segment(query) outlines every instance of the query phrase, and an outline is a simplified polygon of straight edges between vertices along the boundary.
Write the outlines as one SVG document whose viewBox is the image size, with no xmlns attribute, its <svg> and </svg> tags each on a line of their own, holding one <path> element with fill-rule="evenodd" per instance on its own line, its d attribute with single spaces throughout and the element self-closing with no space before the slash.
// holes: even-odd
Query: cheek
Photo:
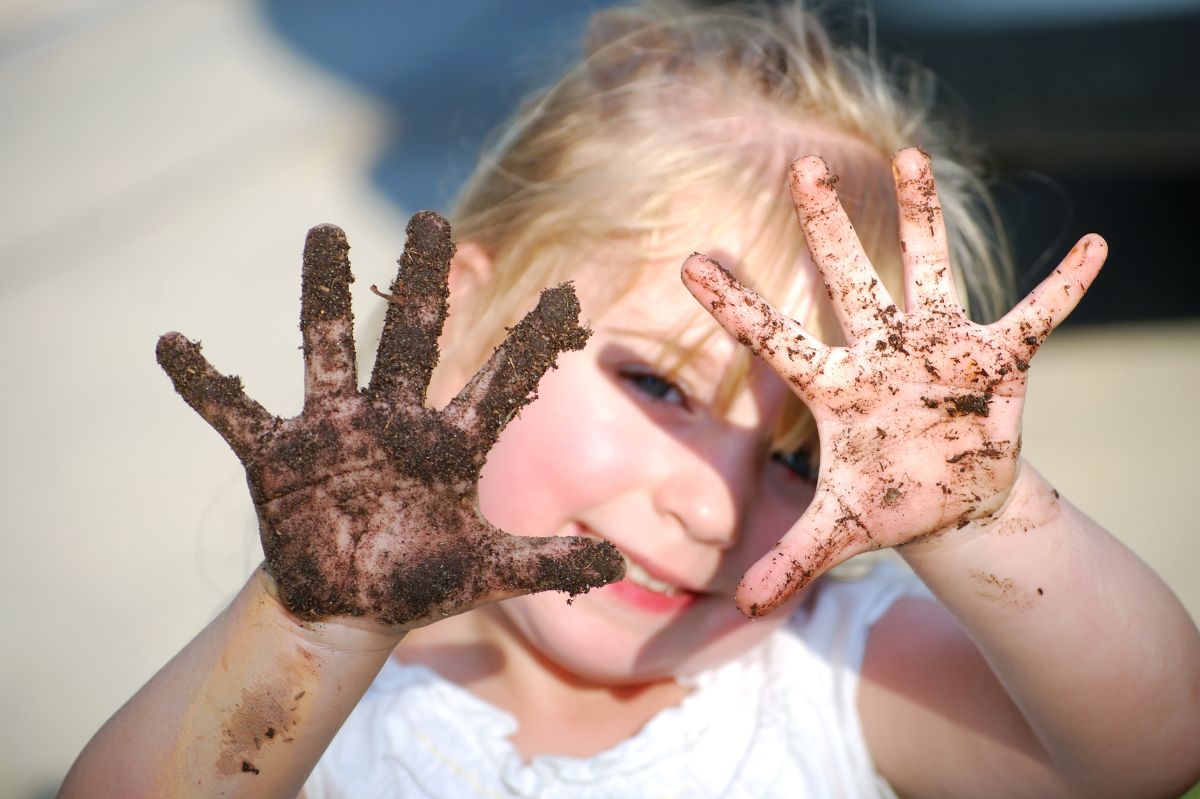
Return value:
<svg viewBox="0 0 1200 799">
<path fill-rule="evenodd" d="M 581 511 L 621 492 L 629 481 L 628 456 L 631 432 L 614 413 L 605 386 L 592 385 L 578 370 L 563 368 L 546 375 L 539 387 L 539 398 L 522 410 L 521 414 L 506 427 L 484 466 L 479 486 L 480 509 L 493 525 L 513 534 L 537 536 L 558 534 Z"/>
<path fill-rule="evenodd" d="M 767 468 L 775 473 L 764 476 L 756 500 L 743 528 L 738 567 L 744 571 L 760 558 L 768 553 L 793 527 L 811 503 L 815 493 L 815 484 L 786 474 L 772 463 Z"/>
</svg>

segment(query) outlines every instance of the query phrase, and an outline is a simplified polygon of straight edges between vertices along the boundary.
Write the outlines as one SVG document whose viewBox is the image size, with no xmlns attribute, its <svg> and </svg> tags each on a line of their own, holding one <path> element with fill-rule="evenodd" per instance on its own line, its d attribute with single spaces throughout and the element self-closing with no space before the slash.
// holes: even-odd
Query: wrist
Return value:
<svg viewBox="0 0 1200 799">
<path fill-rule="evenodd" d="M 364 655 L 375 654 L 388 654 L 405 636 L 407 629 L 399 625 L 385 625 L 371 618 L 342 615 L 319 619 L 307 619 L 298 615 L 284 605 L 279 596 L 277 583 L 265 568 L 265 564 L 260 564 L 251 580 L 257 600 L 271 621 L 307 643 L 327 652 Z"/>
<path fill-rule="evenodd" d="M 954 548 L 972 539 L 1014 532 L 1027 532 L 1036 526 L 1047 523 L 1050 516 L 1058 515 L 1059 495 L 1025 459 L 1018 459 L 1012 485 L 994 510 L 982 516 L 946 526 L 897 547 L 899 555 L 918 557 L 928 552 L 946 548 Z M 1040 508 L 1040 512 L 1030 512 Z"/>
<path fill-rule="evenodd" d="M 1094 532 L 1046 480 L 1028 462 L 1020 461 L 1013 485 L 1001 505 L 990 515 L 972 520 L 960 528 L 951 528 L 911 542 L 897 548 L 899 555 L 940 599 L 953 605 L 967 596 L 995 600 L 991 605 L 997 609 L 1022 610 L 1044 603 L 1046 594 L 1062 582 L 1057 573 L 1064 567 L 1060 553 L 1079 546 Z"/>
</svg>

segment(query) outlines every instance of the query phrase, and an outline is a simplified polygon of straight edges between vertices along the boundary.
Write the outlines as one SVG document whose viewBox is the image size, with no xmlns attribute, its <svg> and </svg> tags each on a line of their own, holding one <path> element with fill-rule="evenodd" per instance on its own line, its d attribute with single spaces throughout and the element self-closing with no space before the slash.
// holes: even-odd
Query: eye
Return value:
<svg viewBox="0 0 1200 799">
<path fill-rule="evenodd" d="M 677 405 L 686 410 L 690 408 L 689 401 L 686 394 L 677 384 L 662 376 L 642 368 L 630 368 L 622 368 L 619 372 L 620 377 L 638 392 L 655 400 Z"/>
<path fill-rule="evenodd" d="M 799 449 L 788 453 L 778 452 L 772 454 L 772 460 L 781 464 L 800 479 L 811 482 L 816 480 L 819 470 L 818 460 L 810 451 L 803 449 Z"/>
</svg>

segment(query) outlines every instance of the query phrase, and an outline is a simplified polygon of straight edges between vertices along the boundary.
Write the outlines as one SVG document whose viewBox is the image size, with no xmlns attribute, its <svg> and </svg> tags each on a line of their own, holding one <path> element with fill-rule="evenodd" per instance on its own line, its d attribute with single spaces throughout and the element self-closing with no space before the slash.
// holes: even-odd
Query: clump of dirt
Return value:
<svg viewBox="0 0 1200 799">
<path fill-rule="evenodd" d="M 947 397 L 947 402 L 951 405 L 946 410 L 949 415 L 954 416 L 974 415 L 984 417 L 989 416 L 989 405 L 993 395 L 989 393 L 982 394 L 971 394 Z"/>
</svg>

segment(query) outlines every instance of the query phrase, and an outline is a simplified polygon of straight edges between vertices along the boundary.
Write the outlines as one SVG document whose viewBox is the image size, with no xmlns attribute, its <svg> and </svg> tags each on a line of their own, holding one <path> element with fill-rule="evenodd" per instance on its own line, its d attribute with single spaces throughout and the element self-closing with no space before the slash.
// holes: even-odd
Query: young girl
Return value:
<svg viewBox="0 0 1200 799">
<path fill-rule="evenodd" d="M 1031 357 L 1084 293 L 1106 256 L 1102 239 L 1086 236 L 1036 291 L 1005 314 L 998 246 L 987 238 L 977 184 L 913 99 L 902 95 L 864 54 L 837 48 L 799 7 L 715 12 L 657 6 L 599 13 L 589 30 L 586 61 L 525 108 L 465 189 L 451 230 L 436 214 L 414 216 L 382 337 L 369 385 L 358 389 L 349 305 L 347 243 L 335 227 L 314 228 L 305 249 L 302 318 L 306 379 L 305 411 L 293 420 L 273 418 L 177 333 L 162 337 L 158 357 L 184 398 L 222 434 L 245 464 L 267 559 L 228 608 L 122 708 L 91 741 L 68 776 L 62 795 L 431 796 L 1173 796 L 1200 777 L 1200 637 L 1183 609 L 1153 573 L 1020 460 L 1020 414 Z M 858 575 L 826 573 L 860 553 L 894 547 L 901 559 L 870 560 Z M 968 322 L 955 287 L 968 290 L 991 325 Z M 451 311 L 439 370 L 434 374 L 448 278 Z"/>
</svg>

